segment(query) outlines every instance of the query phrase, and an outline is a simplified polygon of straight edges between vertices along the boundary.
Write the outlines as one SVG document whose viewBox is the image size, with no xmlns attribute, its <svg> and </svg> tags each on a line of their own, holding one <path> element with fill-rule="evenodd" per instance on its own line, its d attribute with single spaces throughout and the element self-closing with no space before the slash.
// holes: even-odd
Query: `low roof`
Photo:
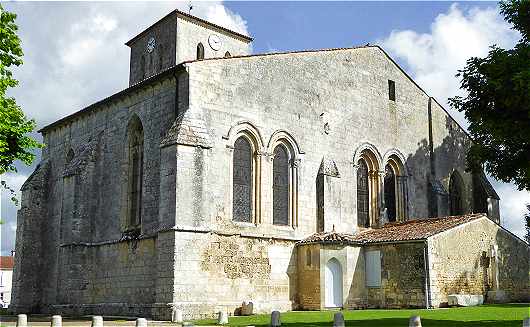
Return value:
<svg viewBox="0 0 530 327">
<path fill-rule="evenodd" d="M 468 215 L 412 220 L 400 223 L 390 223 L 386 224 L 381 228 L 367 230 L 354 235 L 353 240 L 365 243 L 389 242 L 419 240 L 424 240 L 432 236 L 466 223 L 486 216 L 483 214 L 468 214 Z"/>
<path fill-rule="evenodd" d="M 386 223 L 382 228 L 371 229 L 354 234 L 338 233 L 334 231 L 330 232 L 316 233 L 303 240 L 299 241 L 298 244 L 308 244 L 312 243 L 331 244 L 355 244 L 359 245 L 373 243 L 386 243 L 424 240 L 432 236 L 466 223 L 480 218 L 487 217 L 483 214 L 469 214 L 467 215 L 412 220 L 400 223 Z"/>
<path fill-rule="evenodd" d="M 324 232 L 316 233 L 296 243 L 299 244 L 331 244 L 354 245 L 359 245 L 363 243 L 354 240 L 354 235 L 346 233 L 339 233 L 334 230 L 330 232 Z"/>
<path fill-rule="evenodd" d="M 0 269 L 13 269 L 14 265 L 14 257 L 12 256 L 0 256 Z"/>
</svg>

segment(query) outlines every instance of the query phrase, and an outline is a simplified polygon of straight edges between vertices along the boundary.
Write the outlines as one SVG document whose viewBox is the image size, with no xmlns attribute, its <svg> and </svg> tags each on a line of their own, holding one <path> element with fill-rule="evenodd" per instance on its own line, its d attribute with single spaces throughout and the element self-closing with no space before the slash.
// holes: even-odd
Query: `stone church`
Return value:
<svg viewBox="0 0 530 327">
<path fill-rule="evenodd" d="M 72 314 L 134 315 L 170 319 L 175 309 L 182 309 L 186 318 L 208 317 L 221 310 L 236 314 L 243 301 L 252 301 L 255 313 L 298 309 L 436 307 L 447 305 L 449 294 L 479 297 L 488 302 L 529 301 L 529 246 L 500 226 L 499 198 L 483 173 L 465 171 L 465 153 L 472 140 L 445 109 L 416 83 L 378 46 L 257 54 L 251 54 L 251 38 L 179 11 L 173 11 L 126 43 L 131 48 L 129 87 L 41 129 L 45 145 L 40 164 L 22 187 L 22 202 L 18 215 L 12 311 Z"/>
</svg>

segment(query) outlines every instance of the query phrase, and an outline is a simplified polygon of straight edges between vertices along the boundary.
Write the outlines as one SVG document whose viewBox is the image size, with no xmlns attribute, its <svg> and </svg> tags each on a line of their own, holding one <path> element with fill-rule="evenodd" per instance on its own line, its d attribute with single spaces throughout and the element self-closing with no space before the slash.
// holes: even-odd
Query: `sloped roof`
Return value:
<svg viewBox="0 0 530 327">
<path fill-rule="evenodd" d="M 354 236 L 351 234 L 343 233 L 339 233 L 334 231 L 328 232 L 324 232 L 316 233 L 296 243 L 299 244 L 310 244 L 314 243 L 325 244 L 343 244 L 348 245 L 359 244 L 359 241 L 354 241 Z"/>
<path fill-rule="evenodd" d="M 364 231 L 357 234 L 353 237 L 353 240 L 365 243 L 390 242 L 400 241 L 423 240 L 427 238 L 463 224 L 486 216 L 483 214 L 467 214 L 469 215 L 443 217 L 439 218 L 412 220 L 400 223 L 390 223 L 386 224 L 381 228 L 373 229 Z"/>
<path fill-rule="evenodd" d="M 189 20 L 197 22 L 211 27 L 218 30 L 223 31 L 246 41 L 249 42 L 253 41 L 252 37 L 240 33 L 208 21 L 192 15 L 181 11 L 177 9 L 175 9 L 141 32 L 125 43 L 125 45 L 129 46 L 136 40 L 141 36 L 146 34 L 152 27 L 158 24 L 170 16 L 175 15 L 186 18 Z"/>
<path fill-rule="evenodd" d="M 483 214 L 469 214 L 467 215 L 442 217 L 438 218 L 420 219 L 397 223 L 386 223 L 382 228 L 371 229 L 354 234 L 332 232 L 316 233 L 297 243 L 299 244 L 319 243 L 324 244 L 355 244 L 359 245 L 373 243 L 398 242 L 424 240 L 432 236 L 466 223 L 480 218 L 487 217 Z"/>
<path fill-rule="evenodd" d="M 14 256 L 0 256 L 0 269 L 13 269 L 14 265 Z"/>
</svg>

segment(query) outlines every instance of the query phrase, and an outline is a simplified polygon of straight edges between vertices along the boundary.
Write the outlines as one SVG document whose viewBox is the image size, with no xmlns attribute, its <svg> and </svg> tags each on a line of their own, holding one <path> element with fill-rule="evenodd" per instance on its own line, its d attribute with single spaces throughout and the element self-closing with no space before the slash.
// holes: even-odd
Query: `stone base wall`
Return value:
<svg viewBox="0 0 530 327">
<path fill-rule="evenodd" d="M 216 235 L 212 233 L 186 232 L 179 232 L 176 237 L 175 270 L 175 300 L 173 304 L 176 308 L 182 309 L 185 318 L 212 318 L 219 310 L 224 310 L 233 316 L 244 301 L 252 301 L 255 313 L 268 313 L 272 310 L 289 311 L 295 306 L 297 277 L 296 272 L 296 254 L 293 241 L 285 241 L 266 238 Z"/>
<path fill-rule="evenodd" d="M 393 244 L 373 246 L 366 247 L 365 250 L 379 250 L 381 253 L 381 287 L 367 287 L 367 292 L 366 305 L 370 308 L 392 308 L 425 307 L 425 288 L 424 243 L 413 243 Z"/>
<path fill-rule="evenodd" d="M 320 245 L 316 244 L 308 244 L 308 245 L 297 246 L 298 260 L 298 296 L 299 308 L 303 310 L 320 310 L 321 306 L 321 293 L 320 276 L 321 272 L 320 265 Z"/>
<path fill-rule="evenodd" d="M 437 307 L 447 305 L 447 296 L 451 294 L 462 294 L 483 295 L 486 302 L 530 302 L 529 266 L 530 258 L 530 249 L 527 244 L 488 219 L 484 218 L 464 225 L 433 237 L 429 241 L 431 280 L 432 306 Z"/>
</svg>

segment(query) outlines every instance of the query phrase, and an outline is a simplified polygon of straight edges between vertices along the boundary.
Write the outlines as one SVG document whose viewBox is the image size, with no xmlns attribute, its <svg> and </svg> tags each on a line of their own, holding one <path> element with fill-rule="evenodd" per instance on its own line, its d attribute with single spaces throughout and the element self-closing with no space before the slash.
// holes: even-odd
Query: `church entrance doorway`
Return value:
<svg viewBox="0 0 530 327">
<path fill-rule="evenodd" d="M 337 308 L 342 307 L 343 303 L 343 274 L 341 265 L 337 259 L 333 258 L 327 262 L 325 269 L 325 306 L 329 308 Z"/>
</svg>

